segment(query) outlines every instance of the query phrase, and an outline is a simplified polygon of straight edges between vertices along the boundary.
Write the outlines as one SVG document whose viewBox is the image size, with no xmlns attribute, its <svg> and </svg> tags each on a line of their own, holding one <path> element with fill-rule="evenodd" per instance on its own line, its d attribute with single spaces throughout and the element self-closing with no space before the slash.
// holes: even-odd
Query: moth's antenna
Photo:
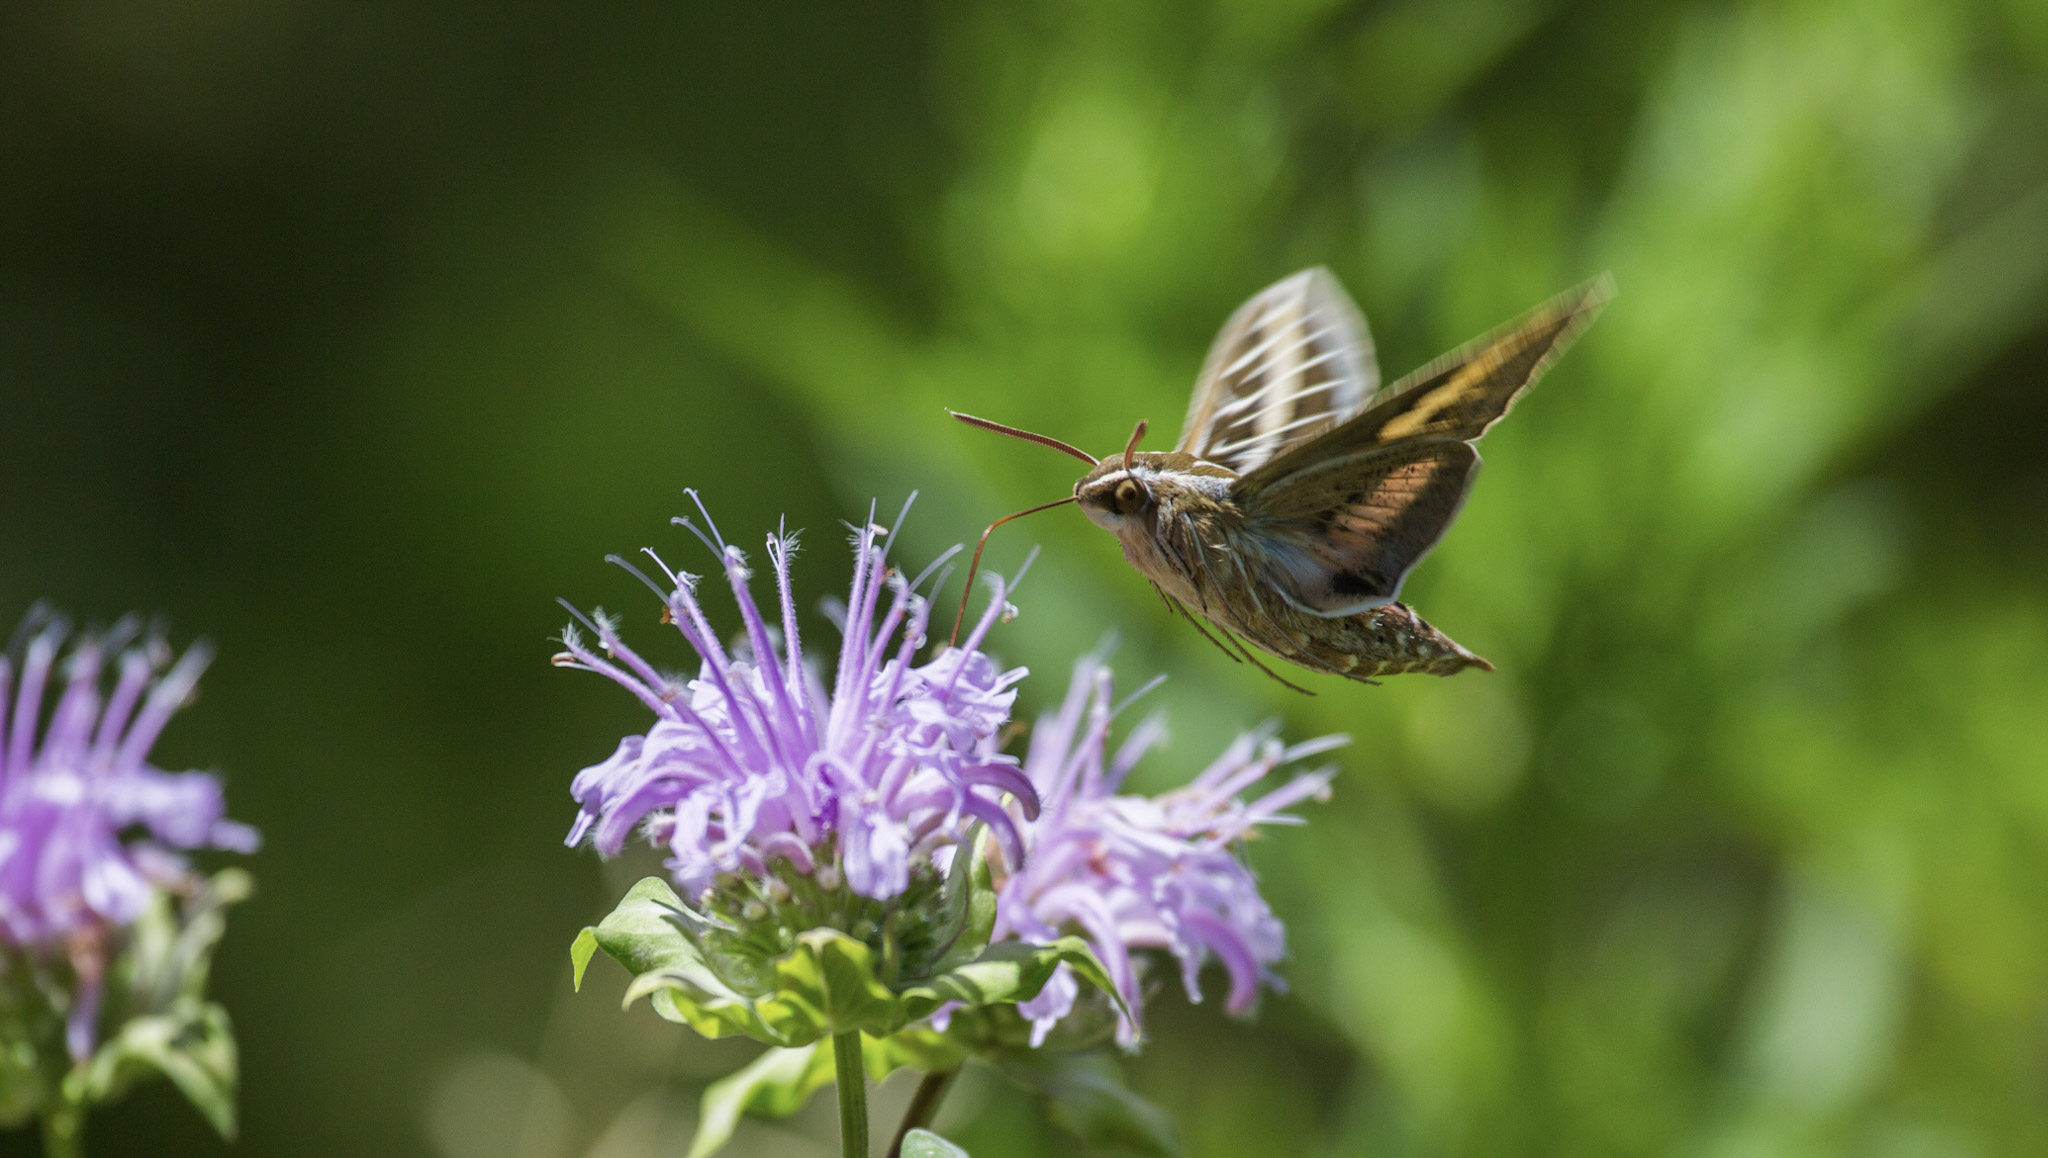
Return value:
<svg viewBox="0 0 2048 1158">
<path fill-rule="evenodd" d="M 948 642 L 949 648 L 956 644 L 982 554 L 989 536 L 997 527 L 1024 516 L 1076 501 L 1078 496 L 1070 496 L 1014 513 L 997 520 L 986 528 L 981 536 L 971 561 L 955 623 Z"/>
<path fill-rule="evenodd" d="M 1147 424 L 1144 420 L 1140 420 L 1134 429 L 1123 454 L 1124 469 L 1128 472 L 1132 470 L 1134 450 L 1146 432 Z"/>
<path fill-rule="evenodd" d="M 950 415 L 967 424 L 1010 437 L 1052 448 L 1087 462 L 1092 466 L 1099 465 L 1099 460 L 1074 446 L 1048 436 L 1026 431 L 962 413 L 948 410 Z"/>
</svg>

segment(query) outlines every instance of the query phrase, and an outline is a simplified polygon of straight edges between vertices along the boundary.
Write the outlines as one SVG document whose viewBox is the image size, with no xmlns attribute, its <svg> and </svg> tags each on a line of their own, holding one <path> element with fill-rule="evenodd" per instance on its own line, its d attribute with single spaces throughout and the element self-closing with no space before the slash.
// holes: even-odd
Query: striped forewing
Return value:
<svg viewBox="0 0 2048 1158">
<path fill-rule="evenodd" d="M 1370 334 L 1363 317 L 1328 270 L 1317 268 L 1296 273 L 1254 296 L 1229 319 L 1210 348 L 1176 449 L 1242 474 L 1253 470 L 1362 412 L 1378 387 L 1378 374 Z"/>
</svg>

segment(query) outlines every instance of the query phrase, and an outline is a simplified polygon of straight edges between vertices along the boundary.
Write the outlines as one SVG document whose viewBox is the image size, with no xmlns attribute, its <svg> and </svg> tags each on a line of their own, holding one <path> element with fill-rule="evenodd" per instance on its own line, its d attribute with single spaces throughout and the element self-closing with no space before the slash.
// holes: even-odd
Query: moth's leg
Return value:
<svg viewBox="0 0 2048 1158">
<path fill-rule="evenodd" d="M 1235 645 L 1244 659 L 1270 678 L 1290 689 L 1308 696 L 1316 696 L 1315 692 L 1293 683 L 1278 675 L 1264 664 L 1238 639 L 1218 623 L 1218 630 Z"/>
<path fill-rule="evenodd" d="M 1193 591 L 1198 605 L 1195 610 L 1208 616 L 1208 591 L 1204 589 L 1192 566 L 1188 566 L 1188 550 L 1177 547 L 1168 551 L 1161 551 L 1161 555 L 1180 573 L 1180 581 Z M 1184 512 L 1180 515 L 1180 524 L 1186 531 L 1188 546 L 1202 563 L 1202 570 L 1208 570 L 1208 560 L 1202 560 L 1202 538 L 1194 528 L 1194 520 Z M 1223 594 L 1220 589 L 1216 594 Z"/>
<path fill-rule="evenodd" d="M 1238 652 L 1248 661 L 1272 678 L 1304 694 L 1314 694 L 1277 676 L 1250 652 L 1231 632 L 1231 625 L 1235 626 L 1237 633 L 1248 636 L 1271 636 L 1271 631 L 1255 631 L 1246 625 L 1224 599 L 1223 616 L 1211 615 L 1211 621 L 1237 648 Z M 1208 558 L 1209 545 L 1203 542 L 1191 520 L 1183 514 L 1182 519 L 1199 563 L 1210 587 L 1221 595 L 1226 590 L 1218 580 Z M 1302 665 L 1313 669 L 1323 665 L 1311 656 L 1304 656 Z M 1245 575 L 1240 561 L 1237 565 L 1239 576 Z M 1248 596 L 1257 602 L 1256 593 L 1248 590 Z M 1263 604 L 1259 603 L 1260 614 L 1264 615 Z M 1273 623 L 1268 615 L 1267 623 Z M 1226 626 L 1226 617 L 1231 622 Z"/>
<path fill-rule="evenodd" d="M 1309 652 L 1299 644 L 1286 637 L 1282 628 L 1281 642 L 1286 646 L 1286 658 L 1306 668 L 1351 679 L 1379 687 L 1378 681 L 1353 674 Z M 1232 561 L 1237 568 L 1245 590 L 1249 593 L 1259 615 L 1277 628 L 1280 623 L 1265 606 L 1258 586 L 1244 569 L 1241 555 L 1233 554 Z"/>
<path fill-rule="evenodd" d="M 1222 613 L 1236 623 L 1238 632 L 1250 634 L 1229 605 L 1225 590 L 1211 567 L 1208 556 L 1209 545 L 1204 543 L 1191 518 L 1184 513 L 1180 517 L 1188 541 L 1203 575 L 1207 578 L 1207 590 L 1214 590 L 1223 604 Z M 1220 629 L 1224 629 L 1223 620 L 1208 608 L 1205 597 L 1201 611 L 1213 621 Z M 1189 572 L 1187 576 L 1189 586 L 1199 594 L 1203 594 L 1205 587 Z"/>
<path fill-rule="evenodd" d="M 1219 641 L 1215 639 L 1197 618 L 1189 613 L 1185 607 L 1176 600 L 1169 596 L 1155 583 L 1154 585 L 1170 610 L 1177 613 L 1234 662 L 1239 663 L 1243 662 L 1236 653 Z"/>
<path fill-rule="evenodd" d="M 1243 658 L 1271 678 L 1295 691 L 1312 696 L 1316 694 L 1277 675 L 1253 654 L 1232 632 L 1225 619 L 1235 625 L 1238 633 L 1249 636 L 1268 637 L 1273 636 L 1273 631 L 1255 631 L 1247 627 L 1226 599 L 1220 599 L 1224 603 L 1222 617 L 1211 615 L 1211 621 L 1236 648 Z M 1221 598 L 1226 590 L 1218 581 L 1209 561 L 1209 545 L 1203 542 L 1191 519 L 1183 513 L 1181 518 L 1194 552 L 1211 589 L 1215 590 Z M 1303 653 L 1295 662 L 1311 670 L 1336 670 L 1312 656 Z M 1248 592 L 1264 616 L 1263 603 L 1259 602 L 1255 590 L 1248 588 Z M 1236 562 L 1240 577 L 1245 575 L 1241 562 Z M 1277 624 L 1267 615 L 1266 622 L 1277 628 Z M 1230 554 L 1227 547 L 1218 547 Z"/>
<path fill-rule="evenodd" d="M 1239 633 L 1279 644 L 1276 652 L 1290 661 L 1309 670 L 1338 675 L 1344 674 L 1341 670 L 1307 651 L 1287 637 L 1279 622 L 1265 607 L 1256 585 L 1244 567 L 1241 554 L 1220 547 L 1225 551 L 1240 578 L 1242 589 L 1253 604 L 1260 619 L 1271 626 L 1272 630 L 1254 632 L 1233 615 Z M 1197 539 L 1198 556 L 1212 585 L 1217 585 L 1215 575 L 1209 568 L 1206 546 Z"/>
<path fill-rule="evenodd" d="M 1177 612 L 1181 610 L 1179 604 L 1165 592 L 1162 586 L 1156 581 L 1148 577 L 1148 581 L 1152 586 L 1161 599 L 1163 604 L 1169 612 Z"/>
</svg>

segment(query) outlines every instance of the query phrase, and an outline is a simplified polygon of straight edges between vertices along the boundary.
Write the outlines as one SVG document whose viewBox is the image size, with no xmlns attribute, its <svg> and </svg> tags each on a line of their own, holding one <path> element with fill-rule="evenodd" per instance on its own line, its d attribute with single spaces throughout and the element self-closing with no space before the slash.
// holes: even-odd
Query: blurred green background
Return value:
<svg viewBox="0 0 2048 1158">
<path fill-rule="evenodd" d="M 1292 735 L 1351 732 L 1335 800 L 1253 850 L 1291 935 L 1290 990 L 1248 1026 L 1164 992 L 1131 1080 L 1175 1113 L 1192 1155 L 1962 1156 L 2048 1153 L 2048 64 L 2048 7 L 2035 0 L 1456 0 L 1117 2 L 535 4 L 81 0 L 0 7 L 0 618 L 46 596 L 87 617 L 143 608 L 221 646 L 203 697 L 158 746 L 162 764 L 222 768 L 235 814 L 263 828 L 259 898 L 235 916 L 217 971 L 244 1048 L 244 1154 L 555 1158 L 680 1154 L 702 1085 L 749 1055 L 618 1008 L 619 970 L 572 997 L 566 946 L 648 864 L 564 850 L 570 776 L 645 718 L 617 688 L 547 666 L 559 595 L 629 610 L 628 635 L 681 662 L 643 590 L 600 558 L 647 544 L 695 557 L 668 519 L 698 486 L 731 537 L 754 544 L 779 515 L 812 530 L 798 580 L 805 607 L 845 582 L 837 522 L 923 489 L 902 549 L 924 559 L 1005 511 L 1066 493 L 1074 464 L 946 421 L 954 405 L 1107 450 L 1144 416 L 1166 444 L 1211 333 L 1242 298 L 1301 265 L 1330 264 L 1367 310 L 1392 376 L 1607 268 L 1622 296 L 1485 449 L 1490 464 L 1458 528 L 1409 584 L 1411 602 L 1501 672 L 1366 688 L 1314 677 L 1306 700 L 1223 658 L 1163 610 L 1106 537 L 1066 510 L 1008 528 L 990 550 L 999 567 L 1045 547 L 996 650 L 1035 669 L 1022 708 L 1052 704 L 1074 656 L 1114 629 L 1126 685 L 1164 669 L 1175 743 L 1142 773 L 1151 788 L 1191 775 L 1236 727 L 1282 713 Z M 1072 1152 L 1028 1101 L 970 1082 L 939 1123 L 981 1157 Z M 97 1156 L 226 1152 L 162 1084 L 93 1122 Z M 749 1126 L 734 1154 L 828 1154 L 824 1103 L 781 1129 Z"/>
</svg>

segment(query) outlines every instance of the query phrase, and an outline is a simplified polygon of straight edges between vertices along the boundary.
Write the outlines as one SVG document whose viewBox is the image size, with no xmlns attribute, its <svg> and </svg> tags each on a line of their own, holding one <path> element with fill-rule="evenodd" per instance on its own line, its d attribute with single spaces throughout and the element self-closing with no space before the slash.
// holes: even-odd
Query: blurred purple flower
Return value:
<svg viewBox="0 0 2048 1158">
<path fill-rule="evenodd" d="M 172 715 L 187 702 L 212 654 L 205 645 L 194 645 L 166 672 L 169 650 L 158 637 L 135 644 L 139 623 L 131 616 L 104 633 L 83 635 L 60 664 L 58 651 L 69 634 L 68 623 L 38 608 L 23 625 L 9 656 L 0 659 L 0 882 L 0 941 L 12 947 L 49 947 L 62 942 L 81 978 L 71 1018 L 69 1043 L 75 1056 L 89 1055 L 107 931 L 138 919 L 159 889 L 182 889 L 194 879 L 181 851 L 207 847 L 252 853 L 260 842 L 255 829 L 228 820 L 218 779 L 202 772 L 168 773 L 147 762 L 149 750 Z M 53 681 L 62 686 L 44 722 L 45 695 Z M 116 669 L 110 690 L 103 692 L 102 676 L 112 659 Z"/>
<path fill-rule="evenodd" d="M 1273 725 L 1242 735 L 1190 784 L 1154 797 L 1116 794 L 1133 765 L 1164 735 L 1163 722 L 1156 716 L 1142 723 L 1110 757 L 1107 737 L 1113 717 L 1111 673 L 1099 658 L 1082 659 L 1062 708 L 1038 723 L 1024 766 L 1043 806 L 1038 818 L 1022 827 L 1027 860 L 1000 884 L 996 936 L 1046 944 L 1071 926 L 1080 932 L 1105 966 L 1132 1015 L 1119 1021 L 1117 1038 L 1128 1047 L 1138 1042 L 1141 993 L 1132 951 L 1160 947 L 1179 960 L 1189 1000 L 1199 1002 L 1198 974 L 1212 953 L 1230 976 L 1229 1012 L 1241 1015 L 1250 1011 L 1261 983 L 1279 987 L 1270 967 L 1284 956 L 1284 928 L 1261 896 L 1253 873 L 1236 855 L 1236 845 L 1261 823 L 1300 823 L 1282 811 L 1306 798 L 1325 796 L 1332 769 L 1303 774 L 1248 805 L 1236 797 L 1275 769 L 1349 742 L 1334 735 L 1288 748 L 1275 739 Z M 1064 965 L 1038 997 L 1017 1007 L 1033 1024 L 1034 1047 L 1072 1009 L 1079 987 Z"/>
<path fill-rule="evenodd" d="M 873 518 L 854 535 L 855 577 L 843 616 L 841 648 L 829 690 L 801 650 L 788 572 L 796 537 L 776 534 L 766 540 L 777 588 L 779 642 L 750 593 L 744 556 L 712 532 L 706 543 L 719 558 L 744 622 L 745 642 L 729 654 L 713 634 L 698 600 L 698 577 L 673 571 L 648 551 L 668 580 L 667 589 L 640 575 L 665 601 L 666 615 L 702 662 L 695 680 L 663 674 L 625 645 L 603 612 L 582 621 L 597 636 L 594 650 L 571 627 L 556 664 L 601 673 L 633 692 L 658 717 L 647 734 L 626 736 L 610 758 L 577 774 L 570 791 L 582 809 L 566 841 L 572 846 L 588 836 L 601 855 L 615 855 L 643 820 L 650 840 L 669 849 L 668 867 L 686 897 L 695 898 L 724 872 L 765 875 L 775 859 L 822 878 L 837 874 L 858 895 L 883 901 L 905 891 L 913 869 L 958 840 L 976 819 L 987 823 L 1005 849 L 1021 857 L 1022 841 L 1001 799 L 1017 796 L 1026 815 L 1036 815 L 1036 796 L 1013 760 L 997 751 L 1023 669 L 1004 671 L 977 648 L 1006 607 L 1002 583 L 963 646 L 946 648 L 921 666 L 912 662 L 924 639 L 931 607 L 888 563 Z"/>
</svg>

